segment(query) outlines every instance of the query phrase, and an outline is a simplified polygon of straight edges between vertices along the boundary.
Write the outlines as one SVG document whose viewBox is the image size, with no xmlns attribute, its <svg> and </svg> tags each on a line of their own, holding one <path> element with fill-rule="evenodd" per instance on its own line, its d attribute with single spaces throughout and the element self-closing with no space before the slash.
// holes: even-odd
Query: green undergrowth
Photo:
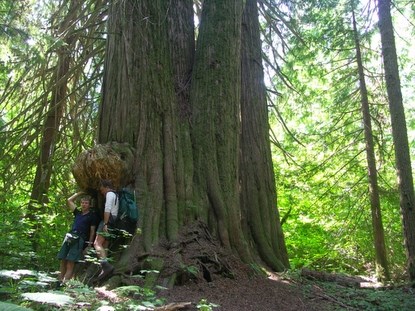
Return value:
<svg viewBox="0 0 415 311">
<path fill-rule="evenodd" d="M 155 289 L 150 289 L 137 286 L 122 286 L 110 291 L 103 288 L 98 289 L 90 287 L 76 280 L 71 280 L 62 287 L 54 276 L 39 272 L 28 270 L 2 270 L 0 273 L 0 310 L 7 310 L 11 311 L 16 310 L 70 310 L 151 310 L 164 304 L 164 300 L 157 298 Z"/>
<path fill-rule="evenodd" d="M 368 287 L 347 286 L 334 282 L 312 280 L 301 276 L 299 269 L 288 273 L 286 277 L 302 288 L 304 295 L 308 298 L 316 301 L 325 300 L 331 303 L 332 307 L 330 310 L 352 310 L 383 311 L 411 311 L 415 310 L 415 288 L 407 284 L 391 284 L 386 286 L 382 286 L 368 282 L 365 286 Z"/>
<path fill-rule="evenodd" d="M 393 311 L 397 310 L 404 311 L 410 311 L 415 310 L 415 294 L 412 288 L 379 288 L 375 289 L 371 288 L 351 288 L 325 282 L 315 282 L 312 284 L 308 285 L 306 289 L 309 295 L 313 295 L 311 287 L 319 286 L 324 294 L 320 294 L 321 299 L 326 299 L 333 302 L 333 310 L 359 310 L 382 311 Z"/>
<path fill-rule="evenodd" d="M 152 288 L 148 288 L 135 285 L 123 286 L 118 287 L 112 290 L 107 290 L 105 287 L 97 288 L 90 287 L 76 280 L 72 280 L 68 282 L 63 286 L 59 283 L 54 275 L 30 270 L 0 270 L 0 310 L 9 311 L 32 310 L 46 311 L 63 310 L 67 311 L 78 310 L 116 311 L 121 310 L 135 311 L 136 310 L 153 310 L 164 305 L 166 300 L 157 296 L 157 291 L 166 289 L 156 285 Z M 212 311 L 219 306 L 206 299 L 202 299 L 194 304 L 197 309 L 203 311 Z"/>
<path fill-rule="evenodd" d="M 0 275 L 0 310 L 14 311 L 25 310 L 113 310 L 153 310 L 157 307 L 163 306 L 166 302 L 157 295 L 159 287 L 147 288 L 134 285 L 120 287 L 110 290 L 103 288 L 92 288 L 74 279 L 61 288 L 54 275 L 30 270 L 1 270 Z M 386 311 L 398 310 L 403 311 L 414 310 L 415 302 L 415 289 L 408 285 L 390 285 L 386 287 L 370 288 L 363 288 L 343 286 L 335 282 L 323 282 L 302 277 L 299 269 L 279 275 L 284 279 L 288 280 L 302 291 L 305 298 L 316 303 L 325 300 L 331 308 L 323 310 L 353 310 Z M 215 302 L 203 299 L 193 303 L 198 310 L 211 311 L 219 307 Z"/>
</svg>

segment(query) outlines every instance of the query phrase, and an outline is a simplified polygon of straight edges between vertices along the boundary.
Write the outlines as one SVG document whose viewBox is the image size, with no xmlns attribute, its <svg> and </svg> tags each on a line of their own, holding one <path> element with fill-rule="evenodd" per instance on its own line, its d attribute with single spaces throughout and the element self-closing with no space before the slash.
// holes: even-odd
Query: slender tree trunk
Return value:
<svg viewBox="0 0 415 311">
<path fill-rule="evenodd" d="M 395 149 L 395 154 L 398 180 L 400 195 L 400 205 L 402 217 L 404 238 L 408 264 L 408 273 L 410 281 L 415 281 L 415 206 L 414 189 L 406 123 L 401 90 L 395 42 L 390 8 L 391 4 L 390 0 L 378 0 L 379 27 L 381 35 L 382 50 L 390 112 L 393 138 Z"/>
<path fill-rule="evenodd" d="M 376 160 L 374 146 L 370 111 L 366 85 L 359 39 L 354 10 L 353 13 L 353 27 L 355 39 L 356 57 L 359 75 L 361 100 L 361 105 L 366 146 L 366 154 L 368 165 L 369 190 L 371 207 L 372 223 L 374 238 L 374 245 L 376 257 L 376 270 L 378 278 L 382 280 L 389 280 L 390 278 L 385 241 L 384 230 L 382 221 L 380 201 L 378 182 L 377 177 Z"/>
<path fill-rule="evenodd" d="M 241 184 L 241 206 L 243 213 L 243 225 L 246 226 L 245 231 L 253 241 L 254 248 L 262 260 L 277 271 L 281 271 L 289 266 L 288 259 L 280 223 L 276 200 L 277 196 L 274 178 L 269 136 L 268 111 L 262 64 L 261 44 L 257 5 L 256 0 L 247 0 L 243 16 L 242 31 L 242 87 L 241 110 L 242 127 L 240 160 L 242 169 L 240 174 Z"/>
<path fill-rule="evenodd" d="M 73 38 L 65 35 L 74 19 L 78 4 L 78 0 L 71 0 L 69 7 L 69 12 L 59 26 L 58 36 L 62 36 L 65 43 L 57 50 L 57 64 L 54 73 L 50 82 L 52 86 L 50 95 L 45 97 L 47 101 L 47 110 L 42 130 L 41 137 L 40 151 L 28 209 L 28 218 L 35 221 L 38 211 L 37 207 L 42 205 L 48 202 L 47 194 L 49 189 L 52 170 L 52 165 L 55 147 L 58 140 L 59 133 L 59 129 L 65 105 L 65 100 L 67 95 L 68 72 L 71 59 L 71 47 L 73 42 Z"/>
</svg>

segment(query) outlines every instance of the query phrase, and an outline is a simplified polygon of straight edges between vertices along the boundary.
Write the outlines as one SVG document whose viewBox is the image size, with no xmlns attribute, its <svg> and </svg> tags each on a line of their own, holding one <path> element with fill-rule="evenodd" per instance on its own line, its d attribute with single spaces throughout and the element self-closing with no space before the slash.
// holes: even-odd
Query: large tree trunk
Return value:
<svg viewBox="0 0 415 311">
<path fill-rule="evenodd" d="M 255 205 L 249 207 L 250 215 L 244 218 L 244 230 L 250 230 L 246 224 L 251 216 L 262 218 L 261 229 L 256 229 L 262 237 L 252 239 L 253 233 L 243 230 L 240 188 L 240 177 L 244 182 L 246 189 L 257 188 L 248 184 L 253 181 L 250 174 L 241 174 L 240 153 L 248 151 L 249 143 L 241 150 L 241 24 L 243 8 L 243 0 L 217 0 L 204 2 L 196 50 L 194 44 L 193 6 L 190 0 L 157 0 L 139 1 L 128 0 L 111 4 L 108 23 L 109 33 L 105 69 L 102 106 L 100 110 L 99 142 L 104 143 L 112 141 L 126 142 L 136 149 L 134 173 L 135 182 L 141 214 L 142 237 L 135 239 L 124 257 L 137 258 L 142 251 L 151 252 L 157 244 L 174 246 L 179 239 L 181 230 L 197 221 L 206 223 L 211 233 L 225 249 L 232 251 L 246 262 L 253 262 L 253 254 L 258 253 L 270 267 L 280 271 L 289 265 L 275 203 L 275 189 L 269 144 L 267 137 L 266 103 L 255 99 L 252 107 L 261 106 L 261 119 L 252 121 L 255 127 L 247 126 L 246 131 L 256 131 L 250 135 L 261 135 L 260 149 L 252 151 L 258 159 L 258 165 L 250 170 L 261 169 L 255 179 L 264 179 L 260 196 L 255 192 Z M 259 80 L 263 77 L 259 72 L 249 76 Z M 264 98 L 263 85 L 258 92 Z M 250 105 L 251 98 L 245 98 L 244 102 Z M 257 41 L 254 48 L 259 49 L 260 45 Z M 247 192 L 242 201 L 250 196 Z M 247 155 L 245 163 L 252 157 Z M 256 243 L 262 243 L 257 250 Z M 254 61 L 261 62 L 260 57 Z M 251 204 L 245 201 L 244 206 Z"/>
<path fill-rule="evenodd" d="M 366 154 L 368 166 L 369 191 L 370 197 L 372 222 L 374 241 L 376 269 L 377 277 L 381 280 L 389 280 L 390 278 L 385 242 L 384 230 L 382 221 L 380 201 L 375 154 L 372 127 L 367 90 L 360 47 L 360 42 L 358 34 L 354 11 L 353 12 L 353 23 L 356 51 L 356 57 L 359 75 L 361 100 L 361 107 L 363 118 L 363 122 L 366 147 Z"/>
<path fill-rule="evenodd" d="M 176 178 L 175 182 L 178 200 L 178 216 L 179 224 L 188 223 L 194 219 L 196 215 L 192 207 L 193 185 L 193 157 L 190 134 L 190 122 L 191 114 L 190 95 L 191 75 L 194 61 L 195 45 L 195 41 L 193 1 L 174 0 L 170 2 L 170 6 L 168 12 L 168 29 L 170 46 L 170 57 L 172 61 L 173 69 L 174 89 L 177 99 L 177 106 L 173 112 L 177 115 L 177 143 L 176 148 L 172 152 L 176 154 Z"/>
<path fill-rule="evenodd" d="M 173 240 L 177 237 L 178 226 L 177 189 L 175 182 L 177 171 L 176 165 L 178 161 L 176 151 L 181 149 L 177 131 L 177 102 L 174 90 L 173 74 L 169 54 L 168 35 L 166 19 L 166 1 L 129 1 L 113 2 L 110 8 L 108 25 L 109 31 L 103 89 L 103 103 L 100 111 L 99 142 L 115 141 L 128 143 L 136 149 L 136 163 L 134 168 L 135 182 L 139 203 L 142 210 L 141 226 L 143 232 L 144 250 L 148 250 L 163 237 Z"/>
<path fill-rule="evenodd" d="M 400 195 L 400 205 L 402 217 L 405 246 L 407 255 L 408 265 L 408 274 L 411 281 L 415 281 L 415 201 L 411 162 L 409 150 L 407 131 L 399 74 L 396 49 L 390 7 L 391 3 L 390 0 L 378 0 L 379 27 L 381 35 L 382 50 L 385 73 L 386 84 L 388 96 L 395 153 L 398 180 Z"/>
<path fill-rule="evenodd" d="M 239 147 L 241 74 L 240 70 L 242 1 L 225 0 L 219 1 L 205 1 L 203 5 L 202 16 L 197 44 L 195 64 L 193 71 L 191 90 L 191 101 L 193 110 L 192 121 L 192 137 L 195 165 L 195 181 L 197 189 L 197 204 L 202 214 L 207 215 L 211 227 L 225 247 L 237 249 L 238 253 L 245 259 L 249 257 L 241 229 L 238 184 L 239 173 L 238 154 Z"/>
</svg>

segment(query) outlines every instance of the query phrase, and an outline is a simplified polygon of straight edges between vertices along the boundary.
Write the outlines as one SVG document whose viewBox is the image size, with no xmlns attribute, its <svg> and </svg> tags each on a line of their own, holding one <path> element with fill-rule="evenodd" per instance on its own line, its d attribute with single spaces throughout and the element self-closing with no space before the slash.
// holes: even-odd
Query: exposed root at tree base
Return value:
<svg viewBox="0 0 415 311">
<path fill-rule="evenodd" d="M 222 248 L 219 243 L 211 235 L 206 225 L 201 222 L 197 222 L 183 229 L 180 234 L 180 237 L 175 244 L 162 241 L 150 254 L 135 267 L 134 274 L 144 271 L 148 271 L 159 270 L 159 273 L 153 285 L 158 284 L 168 287 L 172 287 L 176 285 L 183 285 L 189 282 L 193 283 L 204 282 L 209 283 L 221 278 L 235 278 L 239 273 L 248 274 L 253 272 L 248 266 L 244 264 L 230 252 Z M 139 281 L 136 279 L 128 281 L 124 278 L 123 282 L 129 284 L 139 282 L 150 282 L 151 277 L 146 276 L 147 280 Z"/>
</svg>

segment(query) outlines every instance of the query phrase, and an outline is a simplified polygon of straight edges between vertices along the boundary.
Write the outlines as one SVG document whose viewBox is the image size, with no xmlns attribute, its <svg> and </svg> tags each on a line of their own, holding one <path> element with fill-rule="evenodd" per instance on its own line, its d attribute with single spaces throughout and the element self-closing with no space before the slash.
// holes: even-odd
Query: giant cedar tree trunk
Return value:
<svg viewBox="0 0 415 311">
<path fill-rule="evenodd" d="M 196 216 L 192 203 L 193 189 L 193 157 L 190 136 L 190 127 L 189 127 L 191 115 L 190 98 L 190 85 L 192 68 L 194 60 L 195 43 L 195 39 L 193 11 L 193 1 L 173 0 L 170 4 L 168 12 L 168 24 L 170 48 L 170 57 L 172 61 L 173 69 L 174 88 L 177 99 L 177 107 L 174 108 L 177 115 L 177 145 L 174 151 L 176 154 L 176 182 L 178 202 L 179 224 L 188 223 Z"/>
<path fill-rule="evenodd" d="M 400 195 L 400 205 L 402 217 L 404 237 L 408 263 L 408 274 L 411 281 L 415 281 L 415 201 L 411 162 L 408 141 L 406 122 L 400 83 L 399 73 L 396 50 L 390 7 L 391 3 L 390 0 L 378 0 L 379 27 L 381 35 L 382 50 L 386 82 L 391 118 L 392 131 L 395 151 L 396 164 Z"/>
<path fill-rule="evenodd" d="M 166 1 L 159 0 L 149 1 L 138 1 L 129 0 L 120 2 L 114 1 L 110 7 L 108 24 L 109 34 L 105 66 L 103 90 L 103 103 L 100 111 L 99 142 L 115 141 L 128 143 L 136 149 L 136 164 L 134 168 L 135 184 L 141 209 L 141 224 L 143 232 L 143 246 L 146 251 L 162 236 L 172 240 L 176 238 L 179 224 L 178 219 L 176 183 L 175 185 L 177 156 L 175 150 L 181 150 L 180 142 L 177 138 L 177 102 L 174 92 L 173 75 L 169 55 L 168 34 L 166 25 Z"/>
<path fill-rule="evenodd" d="M 240 122 L 239 118 L 240 108 L 241 73 L 240 69 L 242 1 L 227 0 L 220 1 L 204 1 L 196 52 L 195 65 L 193 71 L 191 90 L 191 102 L 193 110 L 192 121 L 192 137 L 195 165 L 195 180 L 198 193 L 196 203 L 203 214 L 207 215 L 211 227 L 217 234 L 223 245 L 235 248 L 243 259 L 248 259 L 247 249 L 242 235 L 238 186 L 239 170 L 238 159 Z"/>
<path fill-rule="evenodd" d="M 267 251 L 270 259 L 264 261 L 271 267 L 280 270 L 289 265 L 275 204 L 275 187 L 273 183 L 269 144 L 267 140 L 258 143 L 268 143 L 261 151 L 266 152 L 260 174 L 254 178 L 266 178 L 263 194 L 250 209 L 262 209 L 251 214 L 264 218 L 261 240 L 246 243 L 252 234 L 242 230 L 239 178 L 251 178 L 240 173 L 241 89 L 241 23 L 243 7 L 243 0 L 216 0 L 204 2 L 195 55 L 192 0 L 140 0 L 113 1 L 109 13 L 108 27 L 109 31 L 103 89 L 103 102 L 100 110 L 99 143 L 112 141 L 127 142 L 136 149 L 135 187 L 139 194 L 138 200 L 141 212 L 142 239 L 134 239 L 128 253 L 129 258 L 141 250 L 148 251 L 163 238 L 174 243 L 178 237 L 179 229 L 198 219 L 207 223 L 213 235 L 229 250 L 233 250 L 245 261 L 253 260 L 251 249 L 256 249 L 256 243 L 268 244 L 260 247 Z M 268 130 L 261 126 L 261 136 Z M 256 120 L 253 124 L 258 124 L 264 120 Z M 263 252 L 260 248 L 258 252 L 262 257 Z"/>
</svg>

